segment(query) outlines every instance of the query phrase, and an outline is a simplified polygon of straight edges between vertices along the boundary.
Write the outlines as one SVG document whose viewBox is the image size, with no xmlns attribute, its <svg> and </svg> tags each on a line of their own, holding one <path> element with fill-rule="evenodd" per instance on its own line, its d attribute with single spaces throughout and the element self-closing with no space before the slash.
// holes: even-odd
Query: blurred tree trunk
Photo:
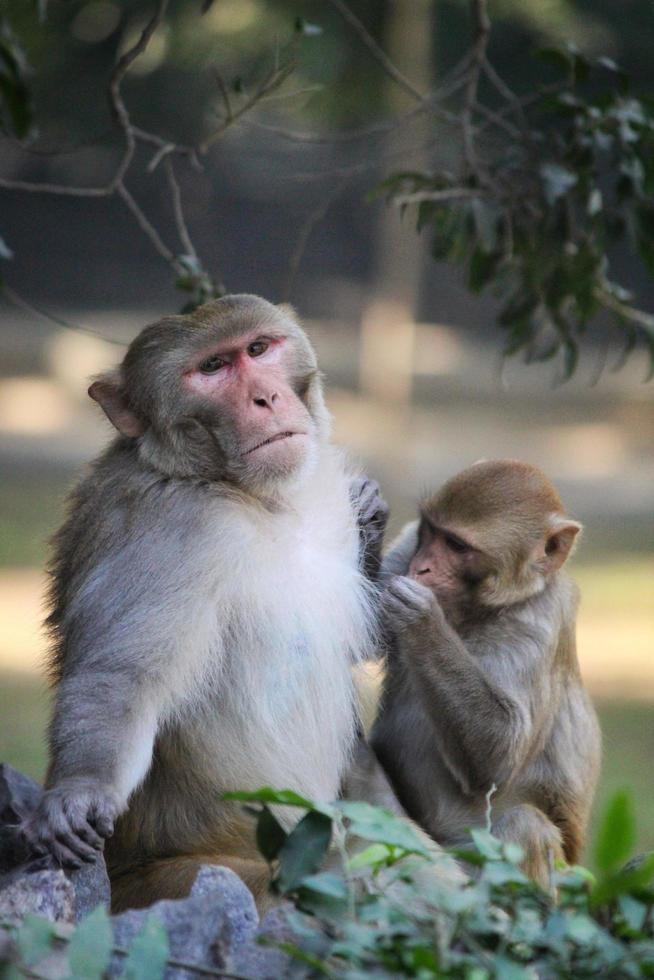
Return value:
<svg viewBox="0 0 654 980">
<path fill-rule="evenodd" d="M 360 383 L 362 391 L 373 396 L 405 401 L 410 398 L 414 351 L 415 321 L 425 257 L 425 242 L 408 222 L 402 224 L 399 209 L 384 207 L 380 213 L 376 237 L 377 270 L 375 278 L 376 296 L 364 312 L 361 328 Z M 382 45 L 392 60 L 424 93 L 432 87 L 433 44 L 433 10 L 430 0 L 389 0 L 386 6 L 386 24 Z M 386 103 L 394 114 L 407 110 L 407 95 L 388 77 Z M 411 139 L 417 141 L 428 133 L 429 117 L 422 118 L 411 129 Z M 414 157 L 414 164 L 425 165 L 419 151 Z M 402 130 L 397 139 L 407 139 L 407 130 Z"/>
</svg>

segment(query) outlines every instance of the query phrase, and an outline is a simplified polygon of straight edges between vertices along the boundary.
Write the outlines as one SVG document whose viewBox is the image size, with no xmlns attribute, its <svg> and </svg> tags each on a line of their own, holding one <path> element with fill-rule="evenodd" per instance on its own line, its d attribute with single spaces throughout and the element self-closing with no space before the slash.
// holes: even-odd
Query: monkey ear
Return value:
<svg viewBox="0 0 654 980">
<path fill-rule="evenodd" d="M 134 438 L 144 434 L 145 426 L 131 410 L 128 406 L 120 381 L 115 374 L 107 374 L 92 383 L 88 390 L 89 396 L 100 405 L 108 418 L 121 435 Z"/>
<path fill-rule="evenodd" d="M 545 536 L 544 543 L 539 548 L 538 563 L 542 571 L 546 574 L 550 574 L 561 568 L 572 552 L 577 536 L 582 531 L 582 525 L 576 521 L 556 515 L 552 520 L 550 527 Z"/>
</svg>

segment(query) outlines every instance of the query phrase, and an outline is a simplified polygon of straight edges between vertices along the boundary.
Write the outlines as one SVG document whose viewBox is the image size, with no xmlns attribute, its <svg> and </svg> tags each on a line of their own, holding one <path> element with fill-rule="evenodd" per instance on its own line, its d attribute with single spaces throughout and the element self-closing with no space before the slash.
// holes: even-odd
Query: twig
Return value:
<svg viewBox="0 0 654 980">
<path fill-rule="evenodd" d="M 245 100 L 240 107 L 231 111 L 230 115 L 226 115 L 222 122 L 213 133 L 208 136 L 198 147 L 198 152 L 202 155 L 206 154 L 209 148 L 221 137 L 228 127 L 238 120 L 255 106 L 263 96 L 279 88 L 295 69 L 295 63 L 291 62 L 285 66 L 273 70 L 250 97 Z"/>
<path fill-rule="evenodd" d="M 125 185 L 121 182 L 116 186 L 116 192 L 126 205 L 136 220 L 137 224 L 150 240 L 157 252 L 170 264 L 179 272 L 182 268 L 174 253 L 167 247 L 136 201 L 127 189 Z"/>
<path fill-rule="evenodd" d="M 388 75 L 403 89 L 415 99 L 421 102 L 425 101 L 425 96 L 397 67 L 378 44 L 360 20 L 351 10 L 343 0 L 327 0 L 354 30 L 372 56 Z"/>
<path fill-rule="evenodd" d="M 602 305 L 628 320 L 644 328 L 648 331 L 654 331 L 654 315 L 624 303 L 619 300 L 608 291 L 597 288 L 594 292 L 594 295 Z"/>
<path fill-rule="evenodd" d="M 335 185 L 317 207 L 309 213 L 302 226 L 290 260 L 285 284 L 282 293 L 283 298 L 286 302 L 290 299 L 299 267 L 305 252 L 310 237 L 318 223 L 323 219 L 331 206 L 344 190 L 350 179 L 346 177 Z"/>
<path fill-rule="evenodd" d="M 461 115 L 461 125 L 465 160 L 471 173 L 479 176 L 479 165 L 476 152 L 472 114 L 478 101 L 477 96 L 481 72 L 484 61 L 490 34 L 490 22 L 487 10 L 487 0 L 471 0 L 471 7 L 475 29 L 475 35 L 471 53 L 471 62 L 465 87 L 464 103 Z"/>
<path fill-rule="evenodd" d="M 25 299 L 12 288 L 5 284 L 0 288 L 0 296 L 3 296 L 16 307 L 28 313 L 71 331 L 86 334 L 100 339 L 108 343 L 125 346 L 124 342 L 82 325 L 73 323 Z"/>
<path fill-rule="evenodd" d="M 165 159 L 164 166 L 170 189 L 175 221 L 179 237 L 186 254 L 198 259 L 197 253 L 188 231 L 183 211 L 180 188 L 175 174 L 172 160 L 169 154 Z"/>
<path fill-rule="evenodd" d="M 428 202 L 435 202 L 462 199 L 476 199 L 487 196 L 487 192 L 479 188 L 449 188 L 441 190 L 436 190 L 422 191 L 400 195 L 393 196 L 393 204 L 400 206 L 404 205 Z"/>
<path fill-rule="evenodd" d="M 225 109 L 226 119 L 231 120 L 233 116 L 230 97 L 227 86 L 219 69 L 214 66 L 213 73 L 219 88 L 223 101 Z"/>
</svg>

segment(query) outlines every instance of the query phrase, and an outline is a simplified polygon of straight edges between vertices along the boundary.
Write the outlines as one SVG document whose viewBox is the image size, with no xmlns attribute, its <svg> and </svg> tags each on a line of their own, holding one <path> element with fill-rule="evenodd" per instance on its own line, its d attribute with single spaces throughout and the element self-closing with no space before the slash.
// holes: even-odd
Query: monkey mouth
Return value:
<svg viewBox="0 0 654 980">
<path fill-rule="evenodd" d="M 299 435 L 303 435 L 306 433 L 290 431 L 291 430 L 278 433 L 259 443 L 247 450 L 242 456 L 247 456 L 261 448 L 270 444 L 290 438 Z"/>
</svg>

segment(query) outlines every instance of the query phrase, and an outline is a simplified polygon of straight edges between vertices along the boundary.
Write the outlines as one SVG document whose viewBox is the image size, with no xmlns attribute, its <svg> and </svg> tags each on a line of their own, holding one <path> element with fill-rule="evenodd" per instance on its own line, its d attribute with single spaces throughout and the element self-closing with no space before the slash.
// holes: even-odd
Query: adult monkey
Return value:
<svg viewBox="0 0 654 980">
<path fill-rule="evenodd" d="M 43 801 L 24 829 L 35 847 L 52 851 L 64 866 L 92 859 L 108 837 L 106 852 L 116 910 L 187 894 L 200 864 L 208 861 L 233 867 L 262 902 L 268 883 L 268 869 L 257 857 L 250 826 L 235 805 L 220 801 L 224 791 L 273 784 L 322 800 L 337 798 L 358 727 L 350 665 L 368 653 L 374 621 L 370 586 L 360 568 L 377 563 L 386 512 L 373 484 L 356 483 L 357 507 L 352 503 L 351 480 L 341 454 L 328 444 L 328 419 L 314 353 L 291 310 L 248 295 L 234 295 L 209 303 L 187 316 L 168 317 L 144 329 L 131 345 L 120 368 L 96 380 L 89 389 L 119 433 L 72 495 L 68 518 L 55 539 L 48 624 L 53 639 L 52 672 L 57 687 L 50 732 L 50 761 Z M 359 534 L 366 536 L 367 554 L 359 556 Z"/>
</svg>

